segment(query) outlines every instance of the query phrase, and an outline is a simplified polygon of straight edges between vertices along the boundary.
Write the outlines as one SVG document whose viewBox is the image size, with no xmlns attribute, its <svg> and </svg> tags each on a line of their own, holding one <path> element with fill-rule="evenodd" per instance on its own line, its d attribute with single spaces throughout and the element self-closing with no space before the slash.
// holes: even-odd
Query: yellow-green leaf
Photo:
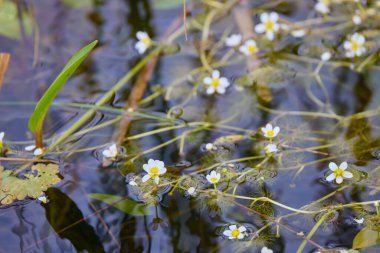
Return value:
<svg viewBox="0 0 380 253">
<path fill-rule="evenodd" d="M 130 214 L 128 215 L 141 216 L 150 215 L 150 214 L 146 209 L 147 206 L 141 203 L 136 202 L 126 197 L 111 195 L 107 194 L 91 193 L 87 195 L 91 198 L 99 200 L 113 206 L 118 209 L 125 213 Z"/>
<path fill-rule="evenodd" d="M 378 229 L 376 229 L 365 227 L 356 235 L 353 241 L 353 249 L 359 249 L 369 247 L 375 245 L 380 244 L 380 228 Z"/>
</svg>

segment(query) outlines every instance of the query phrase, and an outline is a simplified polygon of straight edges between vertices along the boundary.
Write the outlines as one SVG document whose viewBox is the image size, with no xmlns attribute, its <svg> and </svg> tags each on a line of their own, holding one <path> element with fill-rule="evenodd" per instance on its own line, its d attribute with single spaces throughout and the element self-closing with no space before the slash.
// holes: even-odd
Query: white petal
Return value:
<svg viewBox="0 0 380 253">
<path fill-rule="evenodd" d="M 280 131 L 280 127 L 276 126 L 273 130 L 274 131 L 274 135 L 277 136 L 277 135 Z"/>
<path fill-rule="evenodd" d="M 221 94 L 225 94 L 226 90 L 224 87 L 218 87 L 217 90 L 218 93 Z"/>
<path fill-rule="evenodd" d="M 255 26 L 255 31 L 258 33 L 264 33 L 265 32 L 265 28 L 264 24 L 261 23 Z"/>
<path fill-rule="evenodd" d="M 145 32 L 140 31 L 136 33 L 136 37 L 140 40 L 144 39 L 144 38 L 148 37 L 148 34 Z"/>
<path fill-rule="evenodd" d="M 155 183 L 158 184 L 159 184 L 159 177 L 157 177 L 159 176 L 155 177 Z"/>
<path fill-rule="evenodd" d="M 348 165 L 347 162 L 342 162 L 339 167 L 344 170 L 347 169 Z"/>
<path fill-rule="evenodd" d="M 278 23 L 274 23 L 273 26 L 273 31 L 276 32 L 280 29 L 280 25 Z"/>
<path fill-rule="evenodd" d="M 345 41 L 343 44 L 344 49 L 349 50 L 351 49 L 351 42 L 349 41 Z"/>
<path fill-rule="evenodd" d="M 269 15 L 269 19 L 274 22 L 277 22 L 279 18 L 279 15 L 275 12 L 271 12 Z"/>
<path fill-rule="evenodd" d="M 229 228 L 230 230 L 234 230 L 238 228 L 237 227 L 236 225 L 230 225 Z"/>
<path fill-rule="evenodd" d="M 43 154 L 43 150 L 41 148 L 37 148 L 34 152 L 34 156 L 38 156 Z"/>
<path fill-rule="evenodd" d="M 330 162 L 329 165 L 330 170 L 335 171 L 338 167 L 334 162 Z"/>
<path fill-rule="evenodd" d="M 144 182 L 148 181 L 151 177 L 148 173 L 147 175 L 144 175 L 142 179 L 142 182 Z"/>
<path fill-rule="evenodd" d="M 360 16 L 356 15 L 354 17 L 353 15 L 353 19 L 352 17 L 354 24 L 359 25 L 360 25 L 362 21 Z"/>
<path fill-rule="evenodd" d="M 210 95 L 214 93 L 215 93 L 215 91 L 214 87 L 210 86 L 207 90 L 206 93 Z"/>
<path fill-rule="evenodd" d="M 264 23 L 266 21 L 270 18 L 269 17 L 268 13 L 262 13 L 260 17 L 260 21 Z"/>
<path fill-rule="evenodd" d="M 218 181 L 219 181 L 221 177 L 220 173 L 216 173 L 217 182 Z"/>
<path fill-rule="evenodd" d="M 111 151 L 107 149 L 102 152 L 102 153 L 104 157 L 111 157 Z"/>
<path fill-rule="evenodd" d="M 148 164 L 144 164 L 143 167 L 143 168 L 148 174 L 150 171 L 150 167 L 152 167 Z"/>
<path fill-rule="evenodd" d="M 240 233 L 237 238 L 238 239 L 243 239 L 244 238 L 244 234 Z"/>
<path fill-rule="evenodd" d="M 323 61 L 327 61 L 331 59 L 331 55 L 332 56 L 330 52 L 324 52 L 321 56 L 321 60 Z"/>
<path fill-rule="evenodd" d="M 267 131 L 273 130 L 273 128 L 272 124 L 269 123 L 265 126 Z"/>
<path fill-rule="evenodd" d="M 221 78 L 220 79 L 220 86 L 224 87 L 224 88 L 229 86 L 230 84 L 227 78 L 223 77 Z"/>
<path fill-rule="evenodd" d="M 207 175 L 206 178 L 210 183 L 211 181 L 211 176 L 209 175 Z"/>
<path fill-rule="evenodd" d="M 273 40 L 274 38 L 274 33 L 272 31 L 268 31 L 266 32 L 266 36 L 269 40 Z"/>
<path fill-rule="evenodd" d="M 343 177 L 346 178 L 352 178 L 353 176 L 354 175 L 350 172 L 346 171 L 343 173 Z"/>
<path fill-rule="evenodd" d="M 208 85 L 210 85 L 212 82 L 212 78 L 208 77 L 205 77 L 203 80 L 204 83 Z"/>
<path fill-rule="evenodd" d="M 291 32 L 292 36 L 299 38 L 305 36 L 306 33 L 305 30 L 299 29 L 301 30 L 295 30 Z"/>
<path fill-rule="evenodd" d="M 220 72 L 217 70 L 213 70 L 212 74 L 212 78 L 216 79 L 220 77 Z"/>
<path fill-rule="evenodd" d="M 155 160 L 153 159 L 149 159 L 148 162 L 149 165 L 151 166 L 155 166 Z"/>
<path fill-rule="evenodd" d="M 342 177 L 338 177 L 337 176 L 336 181 L 337 184 L 341 184 L 343 182 L 343 178 Z"/>
<path fill-rule="evenodd" d="M 4 137 L 5 133 L 4 132 L 0 132 L 0 141 L 2 141 Z"/>
<path fill-rule="evenodd" d="M 28 146 L 27 146 L 24 148 L 26 152 L 27 151 L 31 151 L 35 149 L 37 147 L 34 145 L 30 145 Z"/>
<path fill-rule="evenodd" d="M 334 173 L 331 173 L 327 178 L 326 176 L 326 181 L 330 182 L 334 180 L 336 178 Z"/>
<path fill-rule="evenodd" d="M 247 230 L 245 226 L 240 226 L 239 229 L 240 232 L 245 232 Z"/>
<path fill-rule="evenodd" d="M 226 237 L 231 237 L 231 231 L 229 230 L 225 230 L 223 233 L 223 235 L 228 236 Z"/>
<path fill-rule="evenodd" d="M 167 171 L 168 170 L 164 167 L 159 167 L 159 173 L 157 174 L 161 175 L 166 173 Z"/>
</svg>

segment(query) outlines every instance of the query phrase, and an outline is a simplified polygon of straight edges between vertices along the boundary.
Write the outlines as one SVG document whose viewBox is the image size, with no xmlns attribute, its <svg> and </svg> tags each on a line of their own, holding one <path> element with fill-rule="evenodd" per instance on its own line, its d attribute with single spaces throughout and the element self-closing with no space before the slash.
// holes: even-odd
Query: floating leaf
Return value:
<svg viewBox="0 0 380 253">
<path fill-rule="evenodd" d="M 26 198 L 26 197 L 37 198 L 44 194 L 42 193 L 53 185 L 61 181 L 60 177 L 58 176 L 59 170 L 58 165 L 54 164 L 37 164 L 31 167 L 31 171 L 23 175 L 24 178 L 19 178 L 13 175 L 12 174 L 13 170 L 5 170 L 4 167 L 0 166 L 0 198 L 1 204 L 10 204 L 16 200 L 22 200 Z"/>
<path fill-rule="evenodd" d="M 155 8 L 158 9 L 169 9 L 179 7 L 184 2 L 181 0 L 154 0 L 153 3 Z"/>
<path fill-rule="evenodd" d="M 90 193 L 88 197 L 102 201 L 117 208 L 123 212 L 128 213 L 126 214 L 137 216 L 141 216 L 150 215 L 150 214 L 146 209 L 147 206 L 141 203 L 136 202 L 128 198 L 124 197 L 106 194 Z"/>
<path fill-rule="evenodd" d="M 0 1 L 0 35 L 2 35 L 12 39 L 20 39 L 21 36 L 20 27 L 17 11 L 17 7 L 16 3 L 9 1 Z M 32 25 L 30 17 L 25 13 L 22 14 L 22 19 L 25 31 L 27 35 L 31 34 L 32 29 Z"/>
<path fill-rule="evenodd" d="M 44 94 L 38 103 L 34 111 L 30 117 L 28 125 L 30 130 L 35 133 L 37 131 L 41 131 L 44 120 L 47 112 L 54 99 L 57 95 L 59 91 L 69 78 L 79 66 L 88 55 L 98 42 L 94 41 L 81 49 L 70 59 L 61 72 L 48 89 Z"/>
<path fill-rule="evenodd" d="M 80 8 L 92 6 L 92 0 L 62 0 L 62 1 L 64 4 L 73 8 Z"/>
<path fill-rule="evenodd" d="M 355 249 L 359 249 L 369 247 L 375 245 L 380 244 L 380 228 L 378 229 L 376 229 L 365 227 L 356 235 L 353 241 L 353 248 Z"/>
</svg>

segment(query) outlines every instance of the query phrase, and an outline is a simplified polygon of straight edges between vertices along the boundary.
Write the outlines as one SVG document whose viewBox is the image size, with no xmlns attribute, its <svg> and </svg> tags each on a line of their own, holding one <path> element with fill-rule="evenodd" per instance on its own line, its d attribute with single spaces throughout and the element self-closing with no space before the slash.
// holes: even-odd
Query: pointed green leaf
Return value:
<svg viewBox="0 0 380 253">
<path fill-rule="evenodd" d="M 97 43 L 97 41 L 93 41 L 81 49 L 70 59 L 61 72 L 48 89 L 44 94 L 36 106 L 36 107 L 29 120 L 28 126 L 31 131 L 35 132 L 42 129 L 42 127 L 46 114 L 54 99 L 57 95 L 60 90 L 69 78 L 75 71 L 95 46 Z"/>
<path fill-rule="evenodd" d="M 140 216 L 150 215 L 150 214 L 146 209 L 147 206 L 141 203 L 136 202 L 126 197 L 112 195 L 106 194 L 91 193 L 87 195 L 90 196 L 88 197 L 102 201 L 117 208 L 123 212 L 129 214 L 129 215 Z"/>
</svg>

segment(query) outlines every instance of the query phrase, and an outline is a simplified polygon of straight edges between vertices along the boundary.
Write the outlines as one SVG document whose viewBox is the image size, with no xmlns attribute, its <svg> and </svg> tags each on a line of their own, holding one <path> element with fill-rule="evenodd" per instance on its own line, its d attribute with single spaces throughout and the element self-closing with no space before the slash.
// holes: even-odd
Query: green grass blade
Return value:
<svg viewBox="0 0 380 253">
<path fill-rule="evenodd" d="M 41 131 L 46 114 L 52 103 L 55 98 L 60 90 L 66 82 L 93 49 L 97 43 L 97 41 L 93 41 L 81 49 L 71 58 L 57 77 L 48 89 L 44 94 L 36 106 L 34 111 L 29 119 L 28 126 L 31 132 Z"/>
</svg>

